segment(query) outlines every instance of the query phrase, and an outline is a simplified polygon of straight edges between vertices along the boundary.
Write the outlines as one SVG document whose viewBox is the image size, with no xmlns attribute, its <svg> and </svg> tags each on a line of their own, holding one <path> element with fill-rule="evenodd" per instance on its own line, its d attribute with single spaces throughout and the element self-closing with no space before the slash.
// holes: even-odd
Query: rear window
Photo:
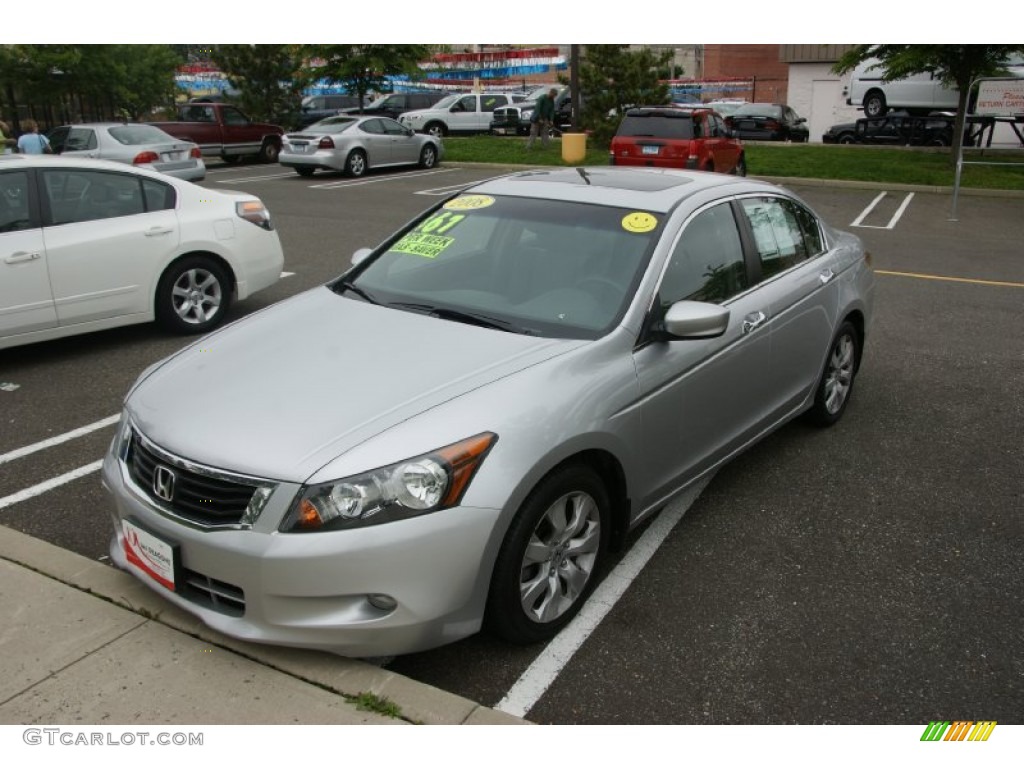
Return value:
<svg viewBox="0 0 1024 768">
<path fill-rule="evenodd" d="M 628 115 L 624 117 L 616 133 L 620 137 L 646 137 L 664 139 L 694 139 L 694 128 L 693 117 L 689 115 L 676 117 L 663 115 L 649 114 L 651 115 Z"/>
<path fill-rule="evenodd" d="M 128 125 L 110 128 L 108 132 L 115 140 L 124 145 L 133 145 L 153 144 L 177 141 L 172 137 L 157 127 L 145 125 Z"/>
</svg>

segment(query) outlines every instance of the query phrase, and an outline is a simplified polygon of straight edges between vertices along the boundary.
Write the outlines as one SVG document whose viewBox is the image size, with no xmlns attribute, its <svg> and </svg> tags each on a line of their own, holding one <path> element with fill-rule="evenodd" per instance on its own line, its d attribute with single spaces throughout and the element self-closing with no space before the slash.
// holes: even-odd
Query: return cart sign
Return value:
<svg viewBox="0 0 1024 768">
<path fill-rule="evenodd" d="M 1015 80 L 992 80 L 980 82 L 978 98 L 975 113 L 981 115 L 1004 116 L 1010 117 L 1024 114 L 1024 78 Z"/>
</svg>

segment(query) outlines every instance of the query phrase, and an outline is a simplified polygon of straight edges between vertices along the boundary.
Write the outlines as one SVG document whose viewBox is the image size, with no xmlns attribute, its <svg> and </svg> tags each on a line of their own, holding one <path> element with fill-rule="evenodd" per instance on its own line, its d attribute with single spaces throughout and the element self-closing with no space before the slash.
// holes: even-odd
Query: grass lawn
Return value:
<svg viewBox="0 0 1024 768">
<path fill-rule="evenodd" d="M 776 144 L 760 143 L 746 145 L 748 171 L 753 176 L 788 177 L 897 183 L 945 187 L 953 187 L 954 169 L 951 164 L 949 149 L 806 144 Z M 445 160 L 456 162 L 483 162 L 501 164 L 540 166 L 563 166 L 560 140 L 554 139 L 547 148 L 537 144 L 530 151 L 525 148 L 525 138 L 482 135 L 467 137 L 449 137 L 445 139 Z M 964 160 L 1014 162 L 1016 167 L 985 165 L 964 165 L 961 182 L 963 187 L 997 189 L 1024 190 L 1024 151 L 988 150 L 982 155 L 976 150 L 968 150 Z M 591 147 L 588 141 L 585 165 L 608 165 L 608 151 Z"/>
</svg>

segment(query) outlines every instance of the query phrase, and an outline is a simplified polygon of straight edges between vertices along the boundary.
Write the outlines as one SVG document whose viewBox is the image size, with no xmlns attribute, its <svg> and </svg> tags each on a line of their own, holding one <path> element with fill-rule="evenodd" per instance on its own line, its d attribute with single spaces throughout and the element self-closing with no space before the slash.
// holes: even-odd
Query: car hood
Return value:
<svg viewBox="0 0 1024 768">
<path fill-rule="evenodd" d="M 186 459 L 217 468 L 279 481 L 303 482 L 321 466 L 377 434 L 470 391 L 577 348 L 585 341 L 543 339 L 488 329 L 382 307 L 342 297 L 325 287 L 306 292 L 202 339 L 148 372 L 128 397 L 127 407 L 134 424 L 155 444 Z"/>
</svg>

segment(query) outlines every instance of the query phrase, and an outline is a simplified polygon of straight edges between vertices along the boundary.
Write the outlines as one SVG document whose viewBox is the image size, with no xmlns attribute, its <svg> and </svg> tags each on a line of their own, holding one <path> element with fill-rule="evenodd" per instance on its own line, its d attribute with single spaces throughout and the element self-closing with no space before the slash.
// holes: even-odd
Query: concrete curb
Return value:
<svg viewBox="0 0 1024 768">
<path fill-rule="evenodd" d="M 138 615 L 141 621 L 148 620 L 231 652 L 243 658 L 289 676 L 302 683 L 351 698 L 368 693 L 385 698 L 399 707 L 400 717 L 393 724 L 471 725 L 527 724 L 526 720 L 494 710 L 467 699 L 412 680 L 365 662 L 319 652 L 246 643 L 215 632 L 200 621 L 160 598 L 129 574 L 6 527 L 0 525 L 0 559 L 29 570 L 96 598 L 96 610 L 102 610 L 103 601 Z M 45 628 L 38 628 L 40 635 L 46 636 Z"/>
</svg>

